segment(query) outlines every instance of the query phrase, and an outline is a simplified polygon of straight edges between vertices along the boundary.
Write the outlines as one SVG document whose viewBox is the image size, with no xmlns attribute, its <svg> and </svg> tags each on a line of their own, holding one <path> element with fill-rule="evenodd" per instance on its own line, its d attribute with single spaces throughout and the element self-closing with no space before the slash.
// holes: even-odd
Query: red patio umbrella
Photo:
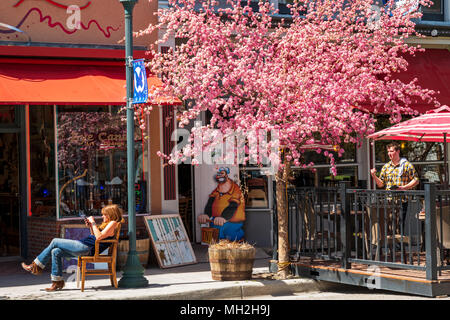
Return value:
<svg viewBox="0 0 450 320">
<path fill-rule="evenodd" d="M 403 122 L 401 122 L 393 126 L 369 135 L 368 138 L 375 140 L 405 140 L 412 141 L 435 142 L 444 142 L 444 162 L 445 184 L 448 185 L 447 145 L 447 137 L 450 133 L 450 108 L 447 106 L 443 106 L 429 111 L 422 115 Z"/>
</svg>

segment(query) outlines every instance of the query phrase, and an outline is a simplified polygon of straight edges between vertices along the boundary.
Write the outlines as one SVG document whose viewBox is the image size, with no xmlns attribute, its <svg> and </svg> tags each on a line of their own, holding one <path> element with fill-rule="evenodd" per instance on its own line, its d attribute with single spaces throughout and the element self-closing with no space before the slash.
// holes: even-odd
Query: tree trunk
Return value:
<svg viewBox="0 0 450 320">
<path fill-rule="evenodd" d="M 289 268 L 289 249 L 288 226 L 288 212 L 287 189 L 288 178 L 291 170 L 289 161 L 284 161 L 284 166 L 282 171 L 279 170 L 276 175 L 276 191 L 278 222 L 278 272 L 277 274 L 280 279 L 286 279 L 290 273 Z"/>
</svg>

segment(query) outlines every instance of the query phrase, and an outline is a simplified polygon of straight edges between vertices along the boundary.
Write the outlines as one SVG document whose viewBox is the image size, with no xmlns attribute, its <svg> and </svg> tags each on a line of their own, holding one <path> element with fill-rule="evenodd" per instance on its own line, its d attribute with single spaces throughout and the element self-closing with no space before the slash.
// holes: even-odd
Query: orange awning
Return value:
<svg viewBox="0 0 450 320">
<path fill-rule="evenodd" d="M 11 60 L 0 60 L 0 104 L 48 104 L 71 105 L 125 105 L 126 95 L 126 80 L 124 63 L 110 63 L 92 62 L 80 60 L 76 61 L 68 61 L 60 60 L 56 63 L 51 60 L 36 60 L 24 62 Z M 161 81 L 155 76 L 148 76 L 148 83 L 149 91 L 153 88 L 161 86 Z M 168 97 L 156 102 L 166 105 L 180 104 L 179 100 Z"/>
</svg>

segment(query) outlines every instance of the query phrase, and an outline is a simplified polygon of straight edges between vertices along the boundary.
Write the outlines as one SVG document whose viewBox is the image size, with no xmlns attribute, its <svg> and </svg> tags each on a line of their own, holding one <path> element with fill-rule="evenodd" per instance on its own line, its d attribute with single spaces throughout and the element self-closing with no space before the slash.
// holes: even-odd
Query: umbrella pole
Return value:
<svg viewBox="0 0 450 320">
<path fill-rule="evenodd" d="M 368 144 L 369 142 L 368 149 L 369 149 L 368 156 L 368 171 L 369 169 L 368 178 L 368 188 L 376 190 L 377 188 L 376 184 L 372 178 L 370 172 L 371 168 L 375 168 L 375 140 L 371 141 L 369 140 Z"/>
<path fill-rule="evenodd" d="M 447 144 L 446 137 L 447 133 L 443 133 L 444 141 L 444 165 L 445 183 L 445 188 L 447 188 L 449 184 L 449 176 L 447 156 L 448 151 L 447 150 Z"/>
</svg>

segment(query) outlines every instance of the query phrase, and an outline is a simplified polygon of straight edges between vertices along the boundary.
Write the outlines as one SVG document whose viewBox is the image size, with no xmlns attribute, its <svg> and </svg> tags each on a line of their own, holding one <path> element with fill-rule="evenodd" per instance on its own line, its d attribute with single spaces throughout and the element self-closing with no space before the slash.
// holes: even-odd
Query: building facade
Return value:
<svg viewBox="0 0 450 320">
<path fill-rule="evenodd" d="M 0 257 L 30 257 L 38 253 L 53 238 L 59 236 L 63 225 L 82 223 L 81 216 L 86 215 L 100 216 L 100 209 L 108 203 L 118 203 L 126 210 L 127 206 L 126 141 L 126 128 L 124 120 L 125 92 L 124 8 L 119 1 L 22 1 L 9 0 L 0 2 L 0 246 Z M 164 171 L 161 160 L 155 153 L 163 148 L 167 136 L 161 119 L 168 114 L 176 102 L 167 102 L 156 105 L 149 116 L 143 114 L 136 121 L 135 177 L 136 215 L 159 214 L 177 210 L 175 177 L 173 173 Z M 134 31 L 142 30 L 156 20 L 157 2 L 139 1 L 134 10 Z M 149 45 L 158 35 L 150 34 L 134 39 L 134 58 L 151 59 L 146 52 Z M 161 84 L 156 76 L 148 75 L 149 90 Z M 138 219 L 138 233 L 146 233 L 144 223 Z M 141 130 L 138 120 L 146 122 L 149 129 Z"/>
<path fill-rule="evenodd" d="M 101 207 L 109 203 L 117 203 L 126 209 L 126 136 L 122 108 L 125 104 L 125 86 L 123 8 L 119 1 L 108 1 L 108 7 L 101 1 L 38 1 L 9 0 L 0 2 L 0 256 L 28 257 L 37 254 L 54 236 L 59 236 L 63 225 L 81 223 L 81 215 L 97 215 Z M 171 166 L 156 155 L 157 150 L 169 154 L 178 139 L 171 136 L 175 128 L 177 111 L 173 104 L 155 105 L 149 116 L 141 115 L 148 128 L 145 132 L 136 126 L 136 179 L 137 215 L 180 213 L 192 242 L 201 242 L 201 231 L 195 217 L 203 213 L 209 194 L 215 187 L 213 176 L 220 165 L 201 165 L 196 167 L 186 164 Z M 410 39 L 411 44 L 419 44 L 428 50 L 410 59 L 409 71 L 398 76 L 406 81 L 417 77 L 424 87 L 440 91 L 438 98 L 441 103 L 450 105 L 450 0 L 436 0 L 432 8 L 424 9 L 424 17 L 416 26 L 427 38 Z M 382 142 L 377 142 L 373 148 L 367 140 L 362 146 L 346 145 L 344 156 L 337 161 L 338 177 L 332 177 L 327 159 L 312 152 L 307 155 L 316 164 L 313 172 L 294 167 L 292 186 L 319 186 L 332 185 L 338 180 L 349 180 L 353 186 L 373 188 L 369 173 L 370 167 L 382 165 L 386 160 Z M 245 240 L 260 247 L 272 247 L 273 176 L 264 175 L 258 167 L 230 167 L 230 177 L 245 189 L 246 209 Z M 442 145 L 430 147 L 426 157 L 412 159 L 423 179 L 439 182 L 443 164 Z M 167 6 L 167 1 L 139 1 L 134 10 L 134 31 L 145 29 L 150 21 L 154 23 L 156 8 Z M 146 53 L 148 45 L 162 34 L 151 34 L 134 39 L 134 58 L 152 59 Z M 280 11 L 278 17 L 290 17 L 285 1 L 271 0 Z M 409 159 L 422 150 L 425 146 L 403 145 Z M 160 50 L 176 46 L 178 39 L 170 39 Z M 159 85 L 159 79 L 149 75 L 149 87 Z M 144 224 L 138 219 L 138 233 L 146 233 Z M 430 106 L 413 105 L 420 112 L 425 112 Z M 380 129 L 389 124 L 380 116 Z M 207 122 L 207 115 L 202 115 L 200 121 Z"/>
</svg>

